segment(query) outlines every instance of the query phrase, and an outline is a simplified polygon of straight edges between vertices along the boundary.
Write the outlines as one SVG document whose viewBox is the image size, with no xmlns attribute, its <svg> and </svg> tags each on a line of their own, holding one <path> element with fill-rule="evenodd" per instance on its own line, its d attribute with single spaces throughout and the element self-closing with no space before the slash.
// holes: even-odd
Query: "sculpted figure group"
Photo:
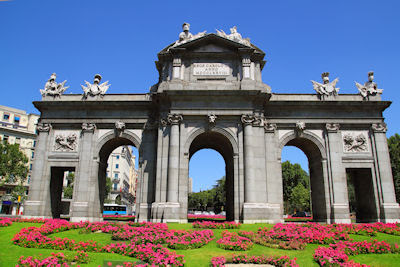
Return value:
<svg viewBox="0 0 400 267">
<path fill-rule="evenodd" d="M 321 74 L 322 79 L 322 83 L 311 80 L 314 89 L 318 95 L 322 97 L 331 96 L 338 96 L 339 89 L 336 85 L 340 79 L 337 78 L 330 82 L 329 77 L 329 72 L 325 72 Z M 109 81 L 99 84 L 102 78 L 100 74 L 95 74 L 93 84 L 85 81 L 85 85 L 81 85 L 83 92 L 82 99 L 99 96 L 103 98 L 110 86 Z M 39 90 L 43 97 L 50 96 L 54 98 L 59 97 L 64 93 L 68 86 L 65 86 L 66 80 L 61 83 L 56 83 L 56 74 L 52 73 L 44 88 Z M 355 81 L 355 83 L 361 96 L 365 99 L 367 99 L 371 96 L 382 94 L 383 89 L 378 89 L 377 85 L 374 81 L 374 72 L 370 71 L 368 74 L 368 81 L 363 85 Z M 206 35 L 206 31 L 200 32 L 194 35 L 190 31 L 190 23 L 183 23 L 182 27 L 182 31 L 179 35 L 179 39 L 172 45 L 169 47 L 171 48 L 199 38 Z M 251 46 L 250 39 L 248 38 L 243 38 L 241 34 L 237 32 L 237 27 L 233 26 L 230 30 L 230 34 L 225 33 L 223 30 L 217 30 L 217 35 L 227 39 L 247 46 Z M 212 117 L 210 117 L 210 123 L 212 123 L 216 120 Z"/>
</svg>

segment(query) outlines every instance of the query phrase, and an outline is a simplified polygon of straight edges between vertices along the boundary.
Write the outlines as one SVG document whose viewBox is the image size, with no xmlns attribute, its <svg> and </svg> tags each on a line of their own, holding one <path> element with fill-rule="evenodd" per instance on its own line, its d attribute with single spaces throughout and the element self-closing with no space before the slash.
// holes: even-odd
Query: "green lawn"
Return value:
<svg viewBox="0 0 400 267">
<path fill-rule="evenodd" d="M 20 256 L 37 256 L 41 254 L 46 256 L 51 254 L 52 250 L 42 249 L 23 248 L 12 244 L 11 239 L 21 228 L 32 226 L 38 227 L 40 224 L 28 223 L 13 223 L 13 226 L 0 228 L 0 266 L 15 266 Z M 216 246 L 216 241 L 220 238 L 222 230 L 214 230 L 215 236 L 214 240 L 202 248 L 190 250 L 176 250 L 177 253 L 185 256 L 186 266 L 209 266 L 210 260 L 213 256 L 230 255 L 234 252 L 221 249 Z M 304 251 L 293 251 L 267 248 L 256 244 L 250 251 L 244 252 L 250 255 L 286 255 L 297 258 L 297 263 L 301 266 L 319 266 L 313 260 L 313 254 L 318 245 L 309 244 Z M 364 263 L 373 266 L 400 266 L 400 254 L 393 254 L 379 255 L 373 254 L 371 255 L 361 255 L 350 258 L 357 262 Z M 93 240 L 103 244 L 107 244 L 112 242 L 111 235 L 103 233 L 95 233 L 85 234 L 79 233 L 79 230 L 72 230 L 49 235 L 55 237 L 67 237 L 79 241 Z M 88 253 L 91 260 L 89 264 L 80 266 L 103 266 L 103 261 L 107 260 L 132 261 L 132 258 L 114 254 L 98 253 Z M 395 236 L 379 233 L 376 239 L 380 240 L 384 240 L 390 243 L 396 243 L 400 244 L 400 236 Z M 272 227 L 272 225 L 258 224 L 252 225 L 242 225 L 240 229 L 230 230 L 235 231 L 243 230 L 250 231 L 255 231 L 260 227 Z M 169 224 L 169 229 L 192 229 L 191 224 Z M 369 237 L 354 235 L 350 237 L 357 241 L 369 239 Z M 72 252 L 62 251 L 67 254 Z"/>
</svg>

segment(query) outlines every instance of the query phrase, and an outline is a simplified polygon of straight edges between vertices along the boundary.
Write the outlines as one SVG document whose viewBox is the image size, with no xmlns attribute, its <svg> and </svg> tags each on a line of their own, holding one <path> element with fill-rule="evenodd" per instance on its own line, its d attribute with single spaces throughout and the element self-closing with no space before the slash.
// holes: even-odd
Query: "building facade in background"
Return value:
<svg viewBox="0 0 400 267">
<path fill-rule="evenodd" d="M 24 184 L 28 188 L 30 181 L 33 160 L 35 156 L 34 152 L 36 141 L 36 125 L 40 116 L 36 114 L 27 114 L 26 111 L 5 106 L 0 105 L 0 140 L 3 142 L 7 142 L 11 144 L 19 144 L 20 148 L 24 153 L 28 159 L 28 163 L 29 171 Z M 5 214 L 17 214 L 17 202 L 12 200 L 11 195 L 12 190 L 18 183 L 9 183 L 0 187 L 0 213 Z M 20 208 L 20 213 L 23 212 L 23 208 Z"/>
<path fill-rule="evenodd" d="M 121 204 L 129 206 L 133 205 L 134 201 L 135 193 L 137 172 L 135 168 L 135 157 L 132 153 L 132 148 L 129 146 L 121 146 L 112 151 L 108 159 L 106 176 L 111 178 L 112 183 L 111 192 L 109 198 L 113 203 L 117 204 Z"/>
</svg>

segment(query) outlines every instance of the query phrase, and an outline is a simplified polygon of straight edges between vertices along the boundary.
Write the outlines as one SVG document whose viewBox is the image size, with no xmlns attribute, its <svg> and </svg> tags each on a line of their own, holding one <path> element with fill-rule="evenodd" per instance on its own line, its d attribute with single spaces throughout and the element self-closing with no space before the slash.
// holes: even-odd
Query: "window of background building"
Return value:
<svg viewBox="0 0 400 267">
<path fill-rule="evenodd" d="M 20 120 L 20 117 L 19 116 L 15 116 L 14 118 L 14 122 L 15 124 L 19 124 Z"/>
<path fill-rule="evenodd" d="M 4 135 L 3 141 L 4 143 L 8 142 L 9 136 L 8 135 Z"/>
<path fill-rule="evenodd" d="M 15 143 L 18 144 L 22 143 L 21 142 L 21 138 L 17 137 L 16 138 Z"/>
<path fill-rule="evenodd" d="M 32 153 L 31 156 L 32 160 L 34 157 L 34 151 L 30 152 Z"/>
<path fill-rule="evenodd" d="M 119 155 L 118 156 L 117 154 L 116 159 L 119 159 Z"/>
<path fill-rule="evenodd" d="M 32 175 L 28 175 L 27 183 L 30 184 L 31 176 Z"/>
<path fill-rule="evenodd" d="M 116 164 L 115 168 L 118 169 L 119 168 L 119 164 Z"/>
<path fill-rule="evenodd" d="M 29 169 L 30 170 L 32 170 L 32 164 L 30 164 Z"/>
<path fill-rule="evenodd" d="M 114 183 L 114 190 L 118 190 L 117 189 L 118 184 L 116 183 Z"/>
<path fill-rule="evenodd" d="M 116 178 L 118 178 L 118 173 L 115 173 L 114 176 Z"/>
<path fill-rule="evenodd" d="M 9 121 L 9 119 L 10 115 L 8 113 L 4 113 L 3 116 L 3 120 L 5 121 Z"/>
<path fill-rule="evenodd" d="M 33 147 L 37 146 L 36 145 L 36 141 L 37 140 L 33 141 Z"/>
</svg>

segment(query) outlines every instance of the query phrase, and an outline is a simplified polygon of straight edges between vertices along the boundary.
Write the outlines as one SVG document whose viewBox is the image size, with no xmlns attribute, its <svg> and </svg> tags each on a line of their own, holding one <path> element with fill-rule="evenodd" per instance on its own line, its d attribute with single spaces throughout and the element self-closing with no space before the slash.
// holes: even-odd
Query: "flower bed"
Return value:
<svg viewBox="0 0 400 267">
<path fill-rule="evenodd" d="M 243 231 L 239 231 L 238 234 L 249 239 L 253 242 L 260 245 L 268 247 L 275 248 L 290 250 L 301 250 L 305 249 L 306 245 L 306 243 L 304 243 L 298 240 L 282 241 L 284 240 L 274 239 L 267 235 L 264 235 L 260 233 L 249 232 Z"/>
<path fill-rule="evenodd" d="M 400 252 L 399 246 L 396 244 L 392 246 L 385 242 L 381 241 L 374 240 L 370 242 L 366 241 L 359 242 L 341 241 L 329 245 L 329 247 L 318 247 L 315 251 L 314 256 L 314 260 L 322 266 L 367 266 L 356 263 L 349 261 L 348 256 L 352 255 L 365 254 L 377 254 L 396 253 Z"/>
<path fill-rule="evenodd" d="M 222 238 L 217 241 L 217 246 L 223 249 L 228 250 L 241 251 L 250 250 L 253 246 L 253 242 L 249 239 L 238 235 L 237 233 L 233 232 L 223 231 L 222 234 Z"/>
<path fill-rule="evenodd" d="M 43 248 L 57 250 L 66 250 L 90 252 L 103 252 L 116 253 L 137 258 L 154 265 L 167 266 L 183 266 L 184 263 L 183 256 L 178 255 L 159 244 L 146 243 L 137 245 L 134 239 L 129 243 L 123 243 L 111 244 L 104 246 L 99 245 L 96 241 L 78 242 L 65 238 L 50 238 L 45 235 L 70 229 L 84 228 L 93 231 L 102 231 L 112 233 L 121 229 L 125 225 L 100 222 L 101 223 L 90 223 L 86 222 L 72 223 L 62 220 L 49 220 L 40 227 L 35 227 L 23 228 L 20 232 L 16 234 L 12 240 L 14 244 L 24 247 L 37 248 Z M 148 230 L 152 229 L 147 222 L 143 228 Z M 163 229 L 164 226 L 156 226 L 152 228 Z"/>
<path fill-rule="evenodd" d="M 211 266 L 216 267 L 223 267 L 226 263 L 241 264 L 241 263 L 248 264 L 269 264 L 278 267 L 296 267 L 300 266 L 296 262 L 296 258 L 292 259 L 287 256 L 250 256 L 242 254 L 237 255 L 232 255 L 232 257 L 225 258 L 224 256 L 213 257 L 211 260 Z"/>
<path fill-rule="evenodd" d="M 193 231 L 175 230 L 169 232 L 167 240 L 167 244 L 169 248 L 176 249 L 189 249 L 198 248 L 203 246 L 209 243 L 213 238 L 214 234 L 212 230 Z"/>
<path fill-rule="evenodd" d="M 116 221 L 133 221 L 135 220 L 135 216 L 133 215 L 103 215 L 103 219 L 105 220 Z"/>
<path fill-rule="evenodd" d="M 11 226 L 12 224 L 12 220 L 8 218 L 0 218 L 0 227 L 4 227 Z"/>
<path fill-rule="evenodd" d="M 188 219 L 190 222 L 195 221 L 224 221 L 226 220 L 226 216 L 220 215 L 212 215 L 194 214 L 188 214 Z"/>
<path fill-rule="evenodd" d="M 78 251 L 75 255 L 65 255 L 62 253 L 51 253 L 52 256 L 44 258 L 42 257 L 34 258 L 30 256 L 28 257 L 21 256 L 18 261 L 18 267 L 30 267 L 35 266 L 33 267 L 48 266 L 55 266 L 53 267 L 60 266 L 67 267 L 73 265 L 77 263 L 89 263 L 89 258 L 88 254 L 82 251 Z"/>
<path fill-rule="evenodd" d="M 213 229 L 236 229 L 240 228 L 240 223 L 232 222 L 220 222 L 222 223 L 216 222 L 211 222 L 207 221 L 199 222 L 201 221 L 197 221 L 192 223 L 193 228 Z"/>
</svg>

